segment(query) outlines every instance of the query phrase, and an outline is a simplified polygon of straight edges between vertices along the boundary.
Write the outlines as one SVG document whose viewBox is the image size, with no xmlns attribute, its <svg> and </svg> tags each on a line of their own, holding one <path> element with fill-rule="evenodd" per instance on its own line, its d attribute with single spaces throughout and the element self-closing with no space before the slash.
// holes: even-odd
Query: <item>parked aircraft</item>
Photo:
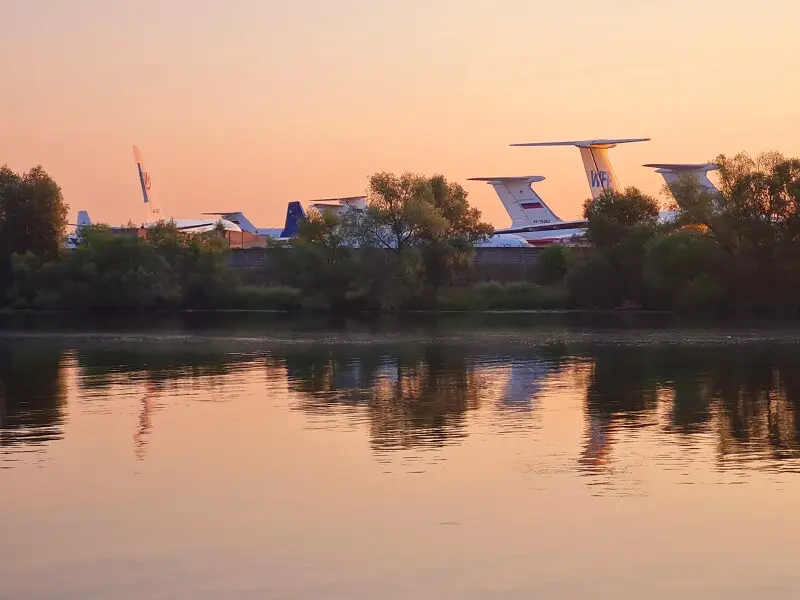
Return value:
<svg viewBox="0 0 800 600">
<path fill-rule="evenodd" d="M 221 223 L 223 228 L 227 231 L 242 231 L 237 224 L 223 218 L 214 220 L 206 218 L 177 218 L 166 216 L 154 191 L 151 177 L 145 165 L 142 154 L 138 147 L 134 144 L 133 149 L 138 178 L 141 188 L 145 211 L 142 227 L 149 228 L 154 226 L 161 222 L 173 221 L 177 229 L 185 233 L 192 234 L 212 231 Z M 87 224 L 92 223 L 87 212 L 82 210 L 79 214 L 79 225 L 82 214 Z M 125 227 L 112 227 L 112 229 L 121 229 Z"/>
<path fill-rule="evenodd" d="M 607 152 L 619 144 L 634 143 L 649 141 L 651 138 L 622 138 L 620 139 L 599 139 L 547 142 L 519 143 L 511 145 L 517 147 L 539 147 L 572 146 L 579 148 L 592 198 L 597 198 L 608 192 L 621 192 L 621 188 Z M 701 184 L 713 186 L 704 173 L 717 167 L 709 164 L 654 164 L 649 166 L 659 168 L 658 172 L 662 174 L 669 185 L 677 179 L 681 174 L 689 174 L 697 177 Z M 663 222 L 671 219 L 675 214 L 671 211 L 660 211 L 659 220 Z"/>
<path fill-rule="evenodd" d="M 685 178 L 688 178 L 693 180 L 702 187 L 713 193 L 719 193 L 718 189 L 708 177 L 708 172 L 719 169 L 718 165 L 711 163 L 650 163 L 642 166 L 656 169 L 656 173 L 661 174 L 664 179 L 667 186 L 671 188 L 678 182 Z M 677 214 L 673 211 L 664 211 L 659 214 L 661 221 L 673 218 Z"/>
<path fill-rule="evenodd" d="M 511 146 L 522 147 L 539 147 L 572 146 L 579 148 L 592 198 L 597 198 L 609 191 L 617 192 L 621 190 L 615 173 L 608 156 L 608 150 L 614 148 L 619 144 L 649 141 L 651 138 L 626 138 L 622 139 L 602 139 L 544 142 L 522 143 L 511 144 Z"/>
<path fill-rule="evenodd" d="M 275 238 L 292 237 L 284 235 L 287 229 L 287 225 L 282 228 L 258 228 L 241 211 L 231 212 L 219 212 L 203 213 L 207 215 L 216 215 L 237 224 L 244 232 Z M 318 211 L 331 209 L 338 213 L 347 208 L 366 208 L 366 197 L 356 196 L 357 197 L 332 198 L 313 200 L 309 207 Z M 296 212 L 296 219 L 300 220 L 305 217 L 305 211 L 299 202 L 293 202 Z"/>
<path fill-rule="evenodd" d="M 66 236 L 65 241 L 65 247 L 68 249 L 72 249 L 76 248 L 79 242 L 81 233 L 81 229 L 85 226 L 91 225 L 91 219 L 90 219 L 87 211 L 83 210 L 78 212 L 74 231 Z"/>
<path fill-rule="evenodd" d="M 511 227 L 497 231 L 497 235 L 513 235 L 523 238 L 526 244 L 537 246 L 557 243 L 566 244 L 576 242 L 584 235 L 587 222 L 583 220 L 564 221 L 555 214 L 533 188 L 533 183 L 543 181 L 546 177 L 535 175 L 516 177 L 487 177 L 471 178 L 470 181 L 482 181 L 491 184 L 512 220 Z"/>
<path fill-rule="evenodd" d="M 709 178 L 708 172 L 720 169 L 718 165 L 711 163 L 650 163 L 642 166 L 656 169 L 655 172 L 661 174 L 668 186 L 672 186 L 683 178 L 692 178 L 696 183 L 712 192 L 719 192 L 717 188 Z"/>
<path fill-rule="evenodd" d="M 340 214 L 350 210 L 365 210 L 368 205 L 366 196 L 355 196 L 357 197 L 339 198 L 334 198 L 315 201 L 308 207 L 318 212 L 331 211 Z M 486 240 L 475 245 L 477 247 L 491 248 L 500 247 L 525 247 L 529 245 L 526 240 L 520 236 L 504 232 L 495 232 L 497 233 Z"/>
<path fill-rule="evenodd" d="M 214 230 L 220 223 L 226 231 L 242 231 L 238 225 L 224 218 L 216 220 L 200 218 L 174 218 L 171 214 L 168 218 L 163 211 L 159 201 L 153 190 L 152 180 L 145 166 L 142 154 L 139 148 L 134 144 L 133 150 L 145 208 L 145 220 L 143 227 L 151 227 L 163 221 L 173 221 L 177 229 L 185 233 L 201 233 Z"/>
</svg>

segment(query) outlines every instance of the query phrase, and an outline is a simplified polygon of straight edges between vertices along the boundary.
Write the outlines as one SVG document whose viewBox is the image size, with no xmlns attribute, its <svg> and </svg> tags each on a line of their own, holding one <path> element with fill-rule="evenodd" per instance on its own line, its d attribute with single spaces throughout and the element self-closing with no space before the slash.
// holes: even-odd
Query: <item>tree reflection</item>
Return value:
<svg viewBox="0 0 800 600">
<path fill-rule="evenodd" d="M 0 351 L 0 446 L 38 445 L 62 438 L 65 414 L 66 388 L 62 374 L 63 353 L 58 349 L 43 345 L 20 341 L 4 343 Z"/>
<path fill-rule="evenodd" d="M 339 407 L 359 406 L 366 410 L 373 448 L 381 450 L 422 446 L 439 446 L 465 435 L 466 414 L 480 406 L 482 379 L 467 347 L 427 345 L 363 349 L 346 346 L 313 353 L 306 349 L 274 355 L 273 360 L 285 365 L 290 389 L 299 393 L 299 409 L 312 414 L 324 414 Z"/>
<path fill-rule="evenodd" d="M 594 361 L 586 394 L 587 427 L 584 455 L 580 463 L 588 468 L 608 465 L 608 458 L 614 438 L 624 435 L 626 429 L 657 425 L 665 434 L 690 435 L 712 432 L 717 438 L 720 461 L 730 456 L 742 458 L 761 457 L 765 451 L 777 459 L 799 457 L 800 449 L 797 410 L 800 399 L 800 378 L 795 367 L 799 353 L 796 349 L 784 346 L 753 345 L 708 347 L 675 346 L 620 347 L 596 347 L 583 349 L 583 353 Z M 658 409 L 662 402 L 669 402 L 667 422 L 659 421 Z"/>
</svg>

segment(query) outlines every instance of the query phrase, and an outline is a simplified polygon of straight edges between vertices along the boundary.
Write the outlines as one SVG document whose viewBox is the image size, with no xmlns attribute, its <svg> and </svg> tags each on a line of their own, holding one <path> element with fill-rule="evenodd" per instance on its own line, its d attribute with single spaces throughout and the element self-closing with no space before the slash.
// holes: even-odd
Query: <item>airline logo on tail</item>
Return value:
<svg viewBox="0 0 800 600">
<path fill-rule="evenodd" d="M 141 164 L 137 162 L 137 166 L 144 200 L 145 203 L 149 203 L 149 197 L 148 193 L 151 187 L 151 180 L 148 173 L 144 171 Z"/>
<path fill-rule="evenodd" d="M 590 170 L 590 184 L 592 188 L 601 188 L 606 189 L 611 186 L 612 182 L 612 178 L 609 172 L 605 171 L 600 171 Z"/>
<path fill-rule="evenodd" d="M 158 221 L 162 219 L 162 212 L 158 198 L 153 189 L 152 185 L 152 181 L 144 162 L 142 154 L 138 147 L 134 145 L 133 150 L 139 178 L 143 199 L 146 209 L 145 222 Z"/>
</svg>

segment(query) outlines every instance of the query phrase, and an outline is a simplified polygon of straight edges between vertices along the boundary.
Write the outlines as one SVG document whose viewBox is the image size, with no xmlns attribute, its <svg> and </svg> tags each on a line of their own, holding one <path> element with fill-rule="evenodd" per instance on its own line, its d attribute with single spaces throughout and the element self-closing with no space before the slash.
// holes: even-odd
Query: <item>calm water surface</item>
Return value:
<svg viewBox="0 0 800 600">
<path fill-rule="evenodd" d="M 800 333 L 784 328 L 639 328 L 615 321 L 599 327 L 567 320 L 426 321 L 341 325 L 206 317 L 139 327 L 3 323 L 0 346 L 0 599 L 285 598 L 797 598 L 800 594 L 800 519 Z"/>
</svg>

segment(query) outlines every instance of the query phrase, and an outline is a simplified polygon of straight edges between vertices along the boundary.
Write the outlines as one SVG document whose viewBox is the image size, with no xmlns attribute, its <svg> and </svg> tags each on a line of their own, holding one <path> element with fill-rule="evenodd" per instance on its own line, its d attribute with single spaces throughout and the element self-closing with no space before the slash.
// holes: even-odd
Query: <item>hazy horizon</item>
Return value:
<svg viewBox="0 0 800 600">
<path fill-rule="evenodd" d="M 620 182 L 658 195 L 661 177 L 640 165 L 647 162 L 702 162 L 724 153 L 776 151 L 800 156 L 793 126 L 800 116 L 799 56 L 790 45 L 800 6 L 785 0 L 757 4 L 712 0 L 699 4 L 683 0 L 660 4 L 610 0 L 601 9 L 585 0 L 566 4 L 518 0 L 456 0 L 392 2 L 299 0 L 290 4 L 241 0 L 212 5 L 179 0 L 129 2 L 81 0 L 71 2 L 7 0 L 0 28 L 0 50 L 9 58 L 0 67 L 5 89 L 0 94 L 0 161 L 21 172 L 39 163 L 61 184 L 73 220 L 78 209 L 87 209 L 94 220 L 117 224 L 140 219 L 143 212 L 131 146 L 141 147 L 165 211 L 181 218 L 211 211 L 243 210 L 258 226 L 282 225 L 287 201 L 363 194 L 369 174 L 378 171 L 440 173 L 466 187 L 472 201 L 496 227 L 510 221 L 491 188 L 467 177 L 539 174 L 548 178 L 536 188 L 560 217 L 577 217 L 588 189 L 576 148 L 510 148 L 510 143 L 554 139 L 643 136 L 653 141 L 616 148 L 611 154 Z"/>
</svg>

